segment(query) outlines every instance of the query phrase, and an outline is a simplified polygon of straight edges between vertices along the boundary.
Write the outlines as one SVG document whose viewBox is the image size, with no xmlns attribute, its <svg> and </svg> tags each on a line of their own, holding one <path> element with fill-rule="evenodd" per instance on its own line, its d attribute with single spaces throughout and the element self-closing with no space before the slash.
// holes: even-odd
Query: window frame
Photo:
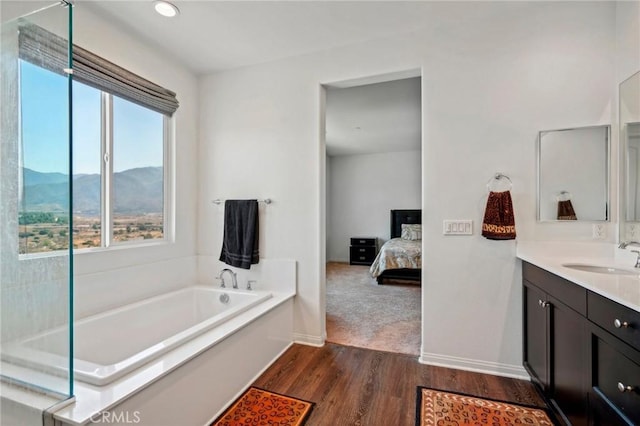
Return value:
<svg viewBox="0 0 640 426">
<path fill-rule="evenodd" d="M 114 213 L 113 209 L 114 191 L 113 184 L 114 180 L 113 163 L 114 143 L 113 136 L 114 132 L 113 125 L 113 97 L 118 96 L 101 90 L 101 217 L 101 233 L 101 246 L 87 249 L 89 250 L 110 249 L 125 247 L 154 245 L 154 243 L 170 243 L 174 242 L 172 210 L 174 195 L 173 186 L 168 184 L 173 175 L 171 165 L 173 154 L 174 132 L 173 134 L 174 118 L 162 113 L 163 121 L 163 239 L 158 239 L 115 242 L 113 232 Z"/>
<path fill-rule="evenodd" d="M 140 248 L 175 243 L 174 207 L 175 193 L 174 178 L 175 130 L 175 114 L 171 116 L 155 111 L 162 115 L 163 149 L 163 237 L 149 240 L 141 239 L 118 242 L 114 242 L 113 233 L 114 213 L 113 209 L 114 193 L 113 184 L 114 180 L 113 163 L 114 144 L 113 99 L 116 95 L 100 89 L 94 88 L 100 92 L 100 224 L 101 231 L 100 246 L 83 248 L 73 248 L 74 255 L 79 254 L 135 248 Z M 68 249 L 28 253 L 18 253 L 19 259 L 30 259 L 66 255 Z M 142 107 L 152 111 L 154 110 L 138 103 Z M 68 231 L 73 235 L 73 228 Z M 48 72 L 52 71 L 39 67 Z M 86 84 L 80 81 L 76 83 Z M 69 213 L 73 217 L 73 211 Z"/>
</svg>

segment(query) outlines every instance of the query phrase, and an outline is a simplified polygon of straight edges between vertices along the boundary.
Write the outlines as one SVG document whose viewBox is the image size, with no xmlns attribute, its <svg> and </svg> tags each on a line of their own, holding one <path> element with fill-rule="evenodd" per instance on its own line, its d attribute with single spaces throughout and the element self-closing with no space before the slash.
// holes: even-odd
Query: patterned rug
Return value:
<svg viewBox="0 0 640 426">
<path fill-rule="evenodd" d="M 236 400 L 211 426 L 259 426 L 263 425 L 286 426 L 298 426 L 303 425 L 313 406 L 313 403 L 267 391 L 255 387 L 251 387 Z"/>
<path fill-rule="evenodd" d="M 552 426 L 556 424 L 544 409 L 486 399 L 455 393 L 442 391 L 419 386 L 418 391 L 416 421 L 416 426 L 439 425 L 455 426 L 460 425 L 489 425 L 496 426 L 521 424 L 535 426 Z"/>
</svg>

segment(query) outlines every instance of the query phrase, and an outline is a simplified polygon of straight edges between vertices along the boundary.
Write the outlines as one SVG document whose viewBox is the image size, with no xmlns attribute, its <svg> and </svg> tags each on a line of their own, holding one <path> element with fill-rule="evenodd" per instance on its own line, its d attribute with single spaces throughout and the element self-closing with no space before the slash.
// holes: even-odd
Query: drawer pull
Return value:
<svg viewBox="0 0 640 426">
<path fill-rule="evenodd" d="M 365 260 L 365 257 L 364 256 L 360 256 L 359 259 L 361 260 Z"/>
<path fill-rule="evenodd" d="M 627 392 L 631 392 L 634 391 L 634 387 L 633 386 L 625 385 L 621 382 L 618 382 L 617 387 L 619 391 L 623 393 Z"/>
<path fill-rule="evenodd" d="M 360 252 L 365 252 L 365 249 L 359 249 Z"/>
<path fill-rule="evenodd" d="M 619 319 L 615 319 L 614 322 L 614 326 L 617 328 L 627 328 L 631 325 L 627 322 L 625 321 L 620 321 Z"/>
<path fill-rule="evenodd" d="M 538 303 L 540 307 L 545 308 L 549 306 L 551 304 L 547 301 L 539 300 Z"/>
</svg>

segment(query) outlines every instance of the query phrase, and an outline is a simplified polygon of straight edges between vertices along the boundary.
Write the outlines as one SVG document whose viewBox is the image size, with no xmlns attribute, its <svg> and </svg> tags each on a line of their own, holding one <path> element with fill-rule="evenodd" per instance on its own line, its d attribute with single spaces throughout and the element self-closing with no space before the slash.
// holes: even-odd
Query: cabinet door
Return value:
<svg viewBox="0 0 640 426">
<path fill-rule="evenodd" d="M 537 383 L 546 393 L 549 389 L 549 375 L 550 369 L 548 353 L 549 341 L 548 320 L 550 311 L 545 303 L 547 303 L 547 298 L 546 294 L 526 281 L 523 290 L 523 307 L 524 311 L 523 320 L 524 338 L 523 345 L 524 351 L 523 355 L 525 367 L 531 376 L 533 381 Z"/>
<path fill-rule="evenodd" d="M 588 339 L 586 319 L 575 311 L 550 296 L 551 307 L 551 344 L 550 348 L 551 364 L 551 398 L 555 401 L 569 421 L 575 426 L 587 424 L 587 379 L 589 374 L 588 363 Z"/>
</svg>

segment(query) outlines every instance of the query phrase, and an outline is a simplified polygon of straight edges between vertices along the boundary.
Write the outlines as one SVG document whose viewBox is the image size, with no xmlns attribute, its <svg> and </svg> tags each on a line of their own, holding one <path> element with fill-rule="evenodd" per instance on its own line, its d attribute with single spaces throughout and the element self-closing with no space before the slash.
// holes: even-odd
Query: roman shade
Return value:
<svg viewBox="0 0 640 426">
<path fill-rule="evenodd" d="M 74 44 L 72 49 L 73 65 L 73 80 L 81 82 L 100 90 L 117 96 L 163 114 L 170 116 L 177 110 L 179 104 L 175 93 L 117 65 L 85 49 Z M 28 23 L 22 23 L 19 28 L 19 58 L 58 74 L 65 75 L 65 71 L 68 67 L 68 44 L 67 40 L 36 25 Z"/>
</svg>

